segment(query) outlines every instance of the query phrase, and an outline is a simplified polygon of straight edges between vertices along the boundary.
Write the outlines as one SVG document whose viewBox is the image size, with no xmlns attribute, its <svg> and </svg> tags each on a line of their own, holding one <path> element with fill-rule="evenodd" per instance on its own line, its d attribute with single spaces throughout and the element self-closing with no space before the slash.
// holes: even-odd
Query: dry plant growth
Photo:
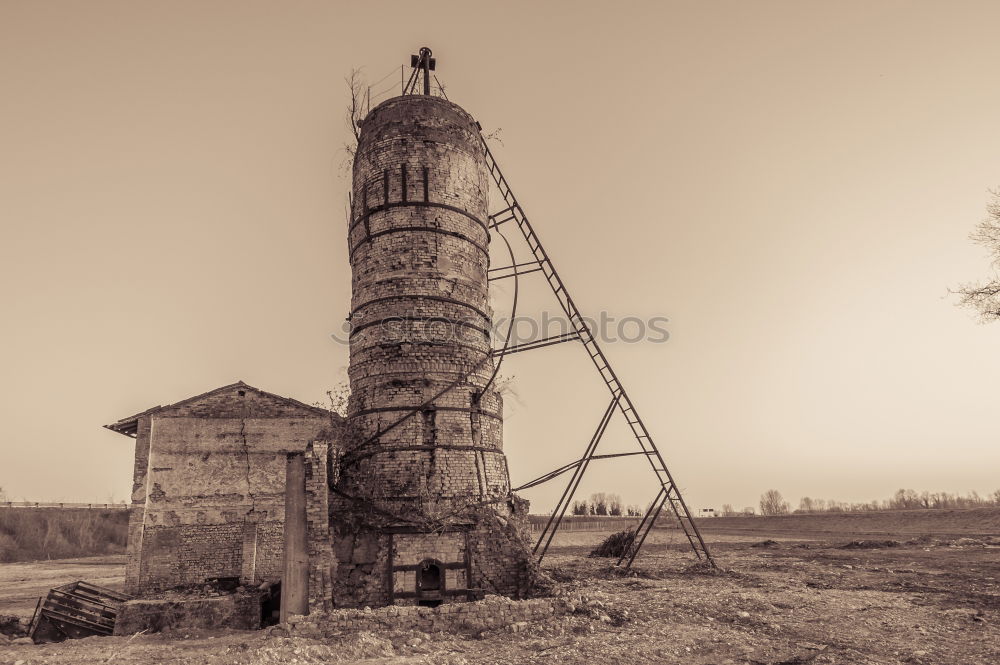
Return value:
<svg viewBox="0 0 1000 665">
<path fill-rule="evenodd" d="M 595 549 L 590 552 L 590 557 L 622 557 L 632 545 L 635 540 L 635 532 L 632 528 L 610 534 Z"/>
<path fill-rule="evenodd" d="M 25 561 L 123 553 L 126 545 L 128 516 L 127 511 L 47 508 L 32 509 L 14 508 L 0 508 L 0 562 Z"/>
</svg>

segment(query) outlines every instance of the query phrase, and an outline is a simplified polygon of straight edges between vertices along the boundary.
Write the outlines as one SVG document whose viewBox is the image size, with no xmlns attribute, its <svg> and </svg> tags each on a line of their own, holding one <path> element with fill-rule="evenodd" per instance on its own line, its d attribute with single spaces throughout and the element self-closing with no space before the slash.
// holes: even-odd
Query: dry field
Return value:
<svg viewBox="0 0 1000 665">
<path fill-rule="evenodd" d="M 0 506 L 0 563 L 87 556 L 119 554 L 124 552 L 127 538 L 128 511 L 119 509 L 111 510 L 100 509 L 47 507 L 37 508 L 21 508 Z"/>
<path fill-rule="evenodd" d="M 155 663 L 257 664 L 350 663 L 476 664 L 481 663 L 594 663 L 789 664 L 798 663 L 986 665 L 1000 662 L 1000 509 L 929 515 L 837 516 L 707 520 L 702 525 L 724 571 L 713 575 L 692 566 L 675 533 L 659 531 L 637 562 L 633 576 L 619 576 L 607 560 L 585 557 L 602 534 L 591 532 L 560 533 L 544 565 L 560 585 L 585 591 L 599 602 L 572 615 L 510 631 L 465 636 L 406 633 L 365 633 L 333 642 L 270 637 L 266 633 L 222 632 L 182 635 L 143 635 L 133 638 L 94 638 L 44 646 L 0 644 L 0 663 L 53 664 L 114 663 L 124 665 Z M 24 609 L 26 592 L 83 576 L 103 585 L 113 581 L 108 559 L 0 565 L 0 607 Z M 866 546 L 843 547 L 863 538 Z M 44 582 L 35 581 L 34 574 L 47 576 Z"/>
</svg>

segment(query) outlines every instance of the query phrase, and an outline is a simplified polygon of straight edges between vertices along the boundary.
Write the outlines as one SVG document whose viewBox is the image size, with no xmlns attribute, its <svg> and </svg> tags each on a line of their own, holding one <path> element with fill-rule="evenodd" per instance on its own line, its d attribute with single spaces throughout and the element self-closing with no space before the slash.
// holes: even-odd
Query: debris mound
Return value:
<svg viewBox="0 0 1000 665">
<path fill-rule="evenodd" d="M 727 571 L 723 570 L 707 559 L 700 559 L 682 568 L 682 573 L 688 575 L 703 575 L 714 576 L 727 574 Z"/>
<path fill-rule="evenodd" d="M 900 547 L 902 545 L 899 541 L 893 540 L 856 540 L 841 546 L 839 549 L 874 549 Z"/>
<path fill-rule="evenodd" d="M 595 549 L 590 552 L 590 557 L 620 557 L 624 555 L 634 542 L 635 538 L 635 531 L 632 529 L 628 529 L 611 534 L 600 544 Z"/>
<path fill-rule="evenodd" d="M 6 637 L 12 640 L 21 637 L 26 636 L 28 631 L 28 623 L 20 617 L 15 615 L 0 614 L 0 637 Z"/>
<path fill-rule="evenodd" d="M 778 542 L 772 539 L 768 539 L 752 544 L 751 547 L 758 548 L 772 549 L 780 546 Z"/>
</svg>

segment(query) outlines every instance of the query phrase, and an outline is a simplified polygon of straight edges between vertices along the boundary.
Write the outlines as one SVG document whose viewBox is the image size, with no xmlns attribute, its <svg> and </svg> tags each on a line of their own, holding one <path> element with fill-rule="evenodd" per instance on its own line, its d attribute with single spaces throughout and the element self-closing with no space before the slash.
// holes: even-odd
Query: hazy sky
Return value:
<svg viewBox="0 0 1000 665">
<path fill-rule="evenodd" d="M 240 379 L 266 390 L 313 402 L 346 378 L 347 348 L 330 341 L 349 310 L 349 266 L 346 259 L 345 74 L 361 65 L 371 81 L 390 76 L 422 45 L 432 46 L 450 96 L 503 138 L 495 154 L 583 312 L 669 317 L 667 344 L 609 344 L 608 352 L 693 506 L 753 505 L 762 491 L 775 487 L 794 503 L 802 495 L 856 501 L 885 497 L 898 488 L 962 491 L 1000 488 L 999 326 L 981 326 L 946 293 L 949 286 L 988 275 L 987 253 L 967 240 L 1000 177 L 998 2 L 203 2 L 4 2 L 0 4 L 0 285 L 3 295 L 0 484 L 12 499 L 84 501 L 127 497 L 134 444 L 100 425 Z M 578 457 L 606 405 L 604 388 L 578 344 L 511 356 L 503 368 L 518 396 L 509 396 L 505 444 L 515 485 Z M 581 492 L 612 491 L 637 504 L 653 497 L 655 478 L 639 462 L 596 462 Z M 549 508 L 561 486 L 528 492 L 538 513 Z M 635 444 L 613 426 L 604 450 L 629 450 Z M 497 293 L 496 310 L 505 311 L 509 288 Z M 544 285 L 525 277 L 522 291 Z"/>
</svg>

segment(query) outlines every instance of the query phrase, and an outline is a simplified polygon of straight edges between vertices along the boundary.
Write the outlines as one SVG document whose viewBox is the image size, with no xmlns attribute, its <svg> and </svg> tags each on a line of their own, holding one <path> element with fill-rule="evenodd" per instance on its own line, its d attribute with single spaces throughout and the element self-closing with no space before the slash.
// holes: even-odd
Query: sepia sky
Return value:
<svg viewBox="0 0 1000 665">
<path fill-rule="evenodd" d="M 981 326 L 948 295 L 948 287 L 989 275 L 986 253 L 967 239 L 1000 179 L 999 5 L 994 2 L 265 2 L 2 2 L 0 6 L 0 289 L 2 293 L 0 483 L 11 500 L 107 501 L 130 493 L 133 442 L 100 425 L 238 380 L 311 403 L 346 379 L 347 348 L 330 340 L 349 310 L 350 271 L 346 256 L 345 83 L 352 66 L 389 88 L 420 45 L 432 47 L 448 94 L 491 131 L 502 128 L 494 153 L 583 313 L 669 318 L 667 343 L 608 344 L 605 348 L 693 507 L 754 506 L 762 491 L 775 487 L 795 504 L 802 495 L 859 502 L 889 496 L 896 488 L 984 492 L 1000 488 L 1000 326 Z M 580 456 L 608 398 L 580 345 L 565 344 L 511 357 L 503 366 L 508 385 L 505 445 L 515 486 Z M 649 501 L 657 488 L 648 467 L 629 459 L 595 462 L 580 492 L 615 491 L 631 504 Z M 535 512 L 546 512 L 562 488 L 560 481 L 527 493 Z M 525 306 L 541 311 L 544 281 L 521 280 Z M 603 451 L 632 450 L 620 422 L 609 430 Z M 506 315 L 511 287 L 506 283 L 493 304 Z"/>
</svg>

